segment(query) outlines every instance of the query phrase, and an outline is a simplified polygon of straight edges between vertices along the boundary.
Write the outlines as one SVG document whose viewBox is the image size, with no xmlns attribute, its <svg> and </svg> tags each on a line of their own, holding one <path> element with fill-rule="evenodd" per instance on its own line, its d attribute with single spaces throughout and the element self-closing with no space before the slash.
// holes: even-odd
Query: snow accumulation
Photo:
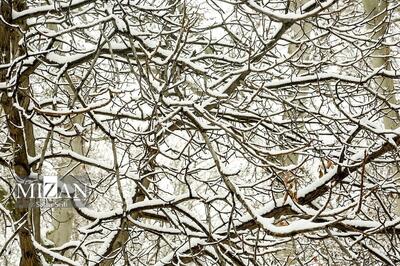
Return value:
<svg viewBox="0 0 400 266">
<path fill-rule="evenodd" d="M 92 0 L 71 0 L 65 3 L 62 3 L 57 6 L 49 4 L 50 5 L 44 5 L 35 7 L 31 7 L 27 9 L 22 11 L 18 11 L 14 10 L 12 12 L 12 16 L 13 20 L 16 20 L 20 18 L 25 16 L 34 15 L 37 13 L 45 13 L 53 11 L 57 11 L 59 9 L 67 8 L 84 4 L 92 2 Z"/>
<path fill-rule="evenodd" d="M 299 220 L 291 222 L 290 223 L 289 225 L 285 226 L 278 226 L 273 224 L 275 219 L 273 218 L 266 218 L 259 216 L 257 216 L 257 221 L 261 224 L 264 229 L 276 235 L 282 235 L 293 234 L 301 232 L 303 232 L 315 229 L 323 228 L 328 225 L 332 223 L 333 222 L 329 222 L 317 223 L 307 220 Z"/>
<path fill-rule="evenodd" d="M 70 265 L 77 266 L 81 266 L 81 264 L 80 263 L 66 257 L 61 255 L 61 254 L 50 250 L 44 247 L 40 244 L 34 239 L 32 237 L 32 240 L 34 247 L 45 254 L 47 254 L 54 258 L 55 259 L 66 263 Z"/>
<path fill-rule="evenodd" d="M 263 214 L 268 213 L 274 209 L 282 206 L 287 203 L 282 198 L 272 201 L 267 204 L 262 208 L 256 211 L 257 221 L 261 222 L 261 223 L 266 229 L 276 233 L 279 233 L 286 232 L 284 233 L 293 232 L 289 230 L 304 230 L 306 226 L 310 226 L 313 228 L 318 225 L 318 226 L 322 227 L 323 224 L 319 223 L 306 222 L 303 224 L 296 223 L 292 226 L 287 226 L 286 225 L 287 229 L 276 229 L 275 227 L 271 226 L 272 220 L 267 219 L 262 217 Z M 328 184 L 337 173 L 338 169 L 338 166 L 331 169 L 324 175 L 320 178 L 315 180 L 304 188 L 298 190 L 297 195 L 299 198 L 304 197 L 310 193 L 327 184 Z M 370 222 L 366 221 L 364 225 L 362 221 L 355 221 L 353 225 L 358 226 L 378 227 L 382 224 L 375 222 Z M 354 155 L 349 159 L 352 161 L 359 161 L 363 159 L 366 151 L 362 150 Z M 241 220 L 235 224 L 238 225 L 242 224 L 252 220 L 253 218 L 251 214 L 247 214 L 240 219 Z M 291 206 L 292 204 L 292 208 L 296 208 L 292 203 L 290 198 L 286 199 Z M 397 221 L 390 221 L 387 225 L 397 224 Z M 310 213 L 315 215 L 315 211 L 311 211 Z M 332 213 L 336 210 L 331 210 Z M 350 221 L 347 222 L 351 225 Z M 385 144 L 383 142 L 381 145 Z M 218 232 L 222 232 L 221 230 Z"/>
<path fill-rule="evenodd" d="M 60 65 L 64 65 L 69 63 L 76 62 L 94 53 L 94 51 L 88 51 L 90 52 L 81 53 L 77 53 L 70 55 L 71 54 L 66 55 L 62 55 L 58 54 L 55 52 L 51 52 L 46 55 L 46 59 L 52 63 L 58 64 Z"/>
<path fill-rule="evenodd" d="M 251 0 L 247 1 L 247 3 L 250 7 L 268 16 L 272 19 L 274 20 L 286 22 L 289 21 L 294 21 L 306 18 L 310 16 L 314 15 L 318 13 L 322 10 L 328 7 L 333 4 L 335 0 L 326 1 L 326 2 L 319 3 L 319 8 L 315 8 L 311 11 L 303 14 L 291 13 L 286 14 L 274 12 L 267 8 L 264 8 L 259 5 L 253 0 Z M 309 1 L 312 2 L 314 1 Z"/>
</svg>

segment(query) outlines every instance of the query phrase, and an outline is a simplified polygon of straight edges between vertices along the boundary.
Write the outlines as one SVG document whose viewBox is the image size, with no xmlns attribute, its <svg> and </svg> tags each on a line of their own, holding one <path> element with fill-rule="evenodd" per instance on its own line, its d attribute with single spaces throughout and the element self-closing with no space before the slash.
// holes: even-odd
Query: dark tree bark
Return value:
<svg viewBox="0 0 400 266">
<path fill-rule="evenodd" d="M 35 154 L 34 137 L 32 124 L 28 121 L 14 105 L 15 102 L 27 110 L 29 103 L 29 78 L 26 76 L 18 76 L 17 86 L 9 88 L 7 92 L 3 92 L 1 96 L 1 105 L 6 115 L 7 125 L 10 140 L 12 144 L 13 160 L 13 168 L 15 175 L 21 178 L 25 178 L 31 174 L 31 170 L 28 159 L 28 155 L 33 157 Z M 6 21 L 0 21 L 0 36 L 2 37 L 0 43 L 0 64 L 9 63 L 15 57 L 24 53 L 23 47 L 19 46 L 19 41 L 22 35 L 23 25 L 19 25 L 21 28 L 12 25 L 11 10 L 21 10 L 25 8 L 25 2 L 19 0 L 15 1 L 1 1 L 1 16 Z M 21 255 L 20 265 L 26 266 L 33 265 L 42 265 L 34 247 L 32 239 L 32 228 L 30 220 L 29 208 L 18 208 L 14 205 L 13 213 L 14 219 L 22 224 L 18 233 L 20 241 Z M 0 82 L 7 82 L 9 77 L 6 69 L 0 72 Z"/>
</svg>

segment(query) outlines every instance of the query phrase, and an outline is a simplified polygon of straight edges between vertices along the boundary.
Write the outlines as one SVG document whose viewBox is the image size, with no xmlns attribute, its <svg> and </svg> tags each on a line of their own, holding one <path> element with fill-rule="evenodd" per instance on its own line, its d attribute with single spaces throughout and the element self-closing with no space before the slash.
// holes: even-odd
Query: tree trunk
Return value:
<svg viewBox="0 0 400 266">
<path fill-rule="evenodd" d="M 388 14 L 387 10 L 388 6 L 387 0 L 363 0 L 365 14 L 368 15 L 369 22 L 367 24 L 367 29 L 371 30 L 370 37 L 374 42 L 376 46 L 371 54 L 370 63 L 370 67 L 374 69 L 379 68 L 383 68 L 387 70 L 391 70 L 390 61 L 390 47 L 381 43 L 384 36 L 388 29 L 388 23 L 386 20 Z M 378 88 L 378 92 L 383 95 L 389 104 L 396 104 L 397 102 L 394 90 L 394 83 L 393 79 L 386 77 L 378 77 L 373 80 Z M 400 122 L 396 113 L 393 109 L 390 109 L 383 118 L 384 129 L 393 130 L 398 128 Z M 395 211 L 396 215 L 400 216 L 400 199 L 398 199 Z M 398 171 L 394 166 L 391 170 L 394 172 Z M 400 177 L 398 173 L 395 177 Z"/>
<path fill-rule="evenodd" d="M 24 76 L 19 76 L 15 87 L 10 88 L 8 92 L 3 92 L 1 96 L 1 105 L 6 115 L 7 127 L 12 145 L 13 159 L 13 169 L 16 175 L 20 178 L 25 178 L 31 174 L 31 169 L 28 160 L 28 155 L 35 156 L 35 142 L 32 125 L 20 112 L 15 105 L 19 105 L 26 110 L 29 104 L 29 78 Z M 19 208 L 16 206 L 12 211 L 14 219 L 22 224 L 18 232 L 21 254 L 20 265 L 24 266 L 35 265 L 42 265 L 34 247 L 32 237 L 33 236 L 31 222 L 29 221 L 30 217 L 28 208 Z M 15 28 L 0 21 L 0 35 L 2 38 L 0 42 L 0 64 L 10 63 L 15 57 L 24 53 L 24 49 L 18 44 L 22 35 L 18 28 Z M 0 0 L 1 5 L 0 10 L 2 18 L 6 22 L 11 24 L 12 19 L 11 14 L 12 9 L 19 11 L 26 7 L 25 2 L 21 1 L 8 1 Z M 9 82 L 10 78 L 7 75 L 6 69 L 0 72 L 0 82 Z M 35 233 L 40 234 L 40 224 L 36 224 Z M 35 239 L 41 239 L 39 234 Z M 23 28 L 24 25 L 18 25 Z"/>
<path fill-rule="evenodd" d="M 290 31 L 291 38 L 297 41 L 307 40 L 312 28 L 311 24 L 304 21 L 298 21 L 299 24 L 295 24 L 291 26 Z M 293 265 L 295 262 L 295 244 L 294 240 L 293 240 L 284 245 L 284 250 L 278 252 L 277 254 L 278 258 L 282 261 L 286 261 L 288 265 Z M 288 154 L 280 157 L 280 163 L 285 166 L 293 165 L 297 165 L 299 161 L 299 156 L 296 154 Z M 297 120 L 304 119 L 304 114 L 295 112 L 288 111 L 283 114 L 283 119 L 293 119 Z M 307 2 L 309 0 L 296 0 L 290 4 L 289 9 L 290 12 L 294 12 Z M 288 54 L 291 55 L 296 52 L 299 47 L 296 43 L 290 43 L 288 46 Z M 302 57 L 303 60 L 309 60 L 309 52 L 300 50 L 299 52 L 303 52 Z M 305 74 L 306 70 L 300 69 L 299 73 L 295 73 L 292 75 L 298 75 Z"/>
</svg>

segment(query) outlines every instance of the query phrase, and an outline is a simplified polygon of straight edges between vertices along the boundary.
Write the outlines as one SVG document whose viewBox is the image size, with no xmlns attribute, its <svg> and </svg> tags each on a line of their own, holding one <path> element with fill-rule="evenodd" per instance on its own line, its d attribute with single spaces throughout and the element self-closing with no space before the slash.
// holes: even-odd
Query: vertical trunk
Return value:
<svg viewBox="0 0 400 266">
<path fill-rule="evenodd" d="M 367 25 L 368 29 L 372 31 L 370 37 L 375 41 L 380 42 L 384 35 L 388 29 L 388 24 L 385 20 L 387 16 L 387 10 L 388 4 L 386 0 L 364 0 L 364 9 L 366 14 L 370 20 Z M 371 55 L 371 67 L 376 68 L 384 67 L 385 69 L 390 70 L 390 48 L 385 45 L 378 44 L 378 45 Z M 379 87 L 379 92 L 385 96 L 389 103 L 396 104 L 396 98 L 394 94 L 394 84 L 393 79 L 384 77 L 374 79 Z M 396 129 L 399 125 L 396 116 L 396 112 L 391 109 L 383 119 L 384 125 L 386 129 Z"/>
<path fill-rule="evenodd" d="M 73 223 L 76 212 L 74 208 L 54 208 L 52 214 L 53 218 L 52 222 L 53 230 L 49 232 L 47 236 L 56 246 L 60 246 L 70 241 L 72 234 Z M 73 175 L 78 179 L 85 174 L 85 169 L 83 165 L 75 166 L 72 160 L 67 159 L 62 162 L 64 165 L 59 169 L 58 174 L 59 178 L 62 178 L 66 175 Z M 81 155 L 85 154 L 84 153 L 84 140 L 81 135 L 77 135 L 71 139 L 67 138 L 60 138 L 66 141 L 70 141 L 69 145 L 70 145 L 71 150 Z M 84 121 L 84 117 L 81 113 L 70 119 L 70 126 L 73 127 L 76 125 L 82 126 Z M 69 84 L 71 82 L 70 86 L 66 86 L 65 88 L 69 93 L 70 97 L 73 99 L 75 93 L 71 87 L 73 86 L 72 81 L 67 74 L 67 80 Z"/>
<path fill-rule="evenodd" d="M 61 246 L 71 240 L 74 219 L 76 212 L 74 208 L 54 208 L 52 212 L 52 225 L 53 229 L 47 233 L 47 238 L 53 242 L 57 246 Z M 74 162 L 66 158 L 62 163 L 65 164 L 58 170 L 58 177 L 60 178 L 66 175 L 73 175 L 76 177 L 82 176 L 85 172 L 84 166 L 75 167 Z M 79 135 L 71 139 L 62 137 L 60 138 L 65 142 L 69 142 L 71 150 L 81 155 L 84 155 L 84 139 Z M 65 79 L 68 84 L 64 88 L 69 94 L 70 100 L 75 99 L 75 93 L 72 87 L 73 85 L 73 81 L 67 73 Z M 84 119 L 84 114 L 79 114 L 70 119 L 70 126 L 74 127 L 75 124 L 82 126 Z M 49 24 L 47 28 L 57 31 L 57 25 L 53 24 Z M 58 48 L 62 48 L 62 43 L 57 44 Z"/>
<path fill-rule="evenodd" d="M 291 28 L 291 37 L 297 41 L 306 40 L 311 30 L 311 24 L 303 21 L 299 21 L 298 24 L 294 24 Z M 287 265 L 293 265 L 295 262 L 295 244 L 294 240 L 293 240 L 284 245 L 284 249 L 276 254 L 281 261 L 286 260 Z M 279 158 L 281 163 L 285 166 L 294 165 L 298 164 L 299 160 L 299 156 L 296 154 L 289 154 L 283 156 Z M 289 111 L 284 113 L 283 118 L 286 119 L 292 119 L 296 118 L 297 122 L 301 124 L 301 120 L 305 116 L 301 113 L 294 113 Z M 294 13 L 297 10 L 309 0 L 293 0 L 295 1 L 290 3 L 289 10 Z M 299 47 L 294 43 L 290 43 L 288 46 L 288 51 L 289 55 L 293 54 Z M 308 60 L 310 54 L 309 52 L 299 51 L 301 52 L 305 52 L 301 55 L 303 60 Z M 294 73 L 294 75 L 299 75 L 304 74 L 308 71 L 301 69 L 298 73 Z M 305 93 L 300 92 L 300 96 Z"/>
<path fill-rule="evenodd" d="M 70 241 L 72 235 L 73 223 L 76 212 L 73 208 L 54 208 L 52 211 L 52 222 L 53 230 L 47 234 L 48 239 L 52 241 L 56 246 L 60 246 Z M 62 161 L 65 165 L 58 172 L 59 179 L 67 175 L 73 175 L 77 178 L 83 175 L 85 171 L 84 166 L 79 166 L 75 167 L 74 162 L 67 159 Z M 83 139 L 81 136 L 77 136 L 70 140 L 71 150 L 81 155 L 85 154 L 84 153 L 84 146 Z M 84 119 L 83 115 L 78 115 L 71 119 L 72 126 L 75 124 L 82 125 Z"/>
<path fill-rule="evenodd" d="M 25 137 L 26 151 L 29 156 L 32 157 L 36 156 L 36 151 L 33 124 L 23 116 L 21 117 L 23 124 Z M 41 242 L 41 227 L 40 222 L 41 218 L 41 212 L 40 208 L 35 207 L 30 210 L 28 219 L 31 224 L 34 235 L 35 240 L 39 243 Z M 24 94 L 21 104 L 24 110 L 27 110 L 29 103 L 29 95 L 26 95 L 30 92 L 26 90 L 27 94 Z M 24 78 L 22 85 L 23 88 L 29 88 L 29 78 Z"/>
<path fill-rule="evenodd" d="M 303 21 L 298 21 L 299 24 L 295 24 L 291 26 L 290 30 L 292 39 L 298 41 L 302 41 L 307 40 L 312 29 L 312 25 Z M 298 154 L 288 154 L 290 155 L 285 155 L 279 158 L 282 164 L 286 166 L 293 164 L 298 164 Z M 298 113 L 295 111 L 288 111 L 283 114 L 283 119 L 292 119 L 300 123 L 304 117 L 303 113 Z M 303 5 L 309 1 L 307 0 L 296 0 L 290 4 L 289 9 L 291 12 L 295 12 L 297 10 Z M 288 46 L 288 51 L 289 55 L 293 54 L 299 47 L 296 43 L 290 43 Z M 304 60 L 308 60 L 310 56 L 310 51 L 304 51 L 306 52 L 300 50 L 299 52 L 302 52 L 301 59 L 300 61 Z M 293 75 L 301 75 L 307 73 L 307 69 L 300 69 L 298 73 L 293 73 Z M 300 91 L 300 97 L 305 93 Z"/>
<path fill-rule="evenodd" d="M 369 20 L 367 24 L 367 29 L 371 31 L 370 36 L 372 40 L 377 42 L 376 46 L 373 51 L 369 62 L 371 68 L 384 68 L 390 71 L 390 47 L 381 43 L 384 39 L 384 35 L 387 31 L 389 26 L 386 20 L 388 14 L 387 10 L 388 6 L 387 0 L 363 0 L 364 10 Z M 394 90 L 394 83 L 393 79 L 385 77 L 379 77 L 374 80 L 378 88 L 378 92 L 384 96 L 389 103 L 396 104 L 397 102 Z M 392 109 L 390 109 L 383 118 L 383 122 L 385 129 L 393 130 L 398 128 L 400 123 L 396 112 Z M 396 215 L 400 215 L 400 198 L 397 201 Z M 397 171 L 397 169 L 393 169 L 391 170 Z M 398 173 L 395 177 L 399 177 Z"/>
<path fill-rule="evenodd" d="M 19 105 L 26 110 L 29 104 L 29 81 L 28 77 L 20 76 L 16 86 L 8 93 L 4 92 L 1 96 L 1 104 L 6 116 L 9 137 L 12 143 L 13 159 L 13 169 L 16 175 L 21 178 L 27 177 L 31 174 L 31 170 L 28 159 L 28 155 L 35 155 L 35 148 L 32 124 L 22 116 L 20 112 L 14 105 Z M 20 265 L 26 266 L 31 265 L 42 265 L 34 247 L 32 239 L 32 230 L 28 208 L 13 208 L 13 213 L 14 219 L 19 221 L 23 224 L 19 230 L 18 234 L 21 253 Z M 0 63 L 3 64 L 11 62 L 13 58 L 25 52 L 18 44 L 21 34 L 17 28 L 14 28 L 0 21 L 0 35 L 2 38 L 0 42 Z M 11 22 L 11 9 L 20 10 L 25 9 L 25 3 L 22 1 L 7 1 L 1 0 L 0 12 L 3 20 L 7 22 Z M 7 82 L 9 79 L 5 70 L 0 71 L 0 82 Z M 36 228 L 35 232 L 40 234 L 39 228 Z M 35 238 L 41 239 L 40 235 Z"/>
</svg>

